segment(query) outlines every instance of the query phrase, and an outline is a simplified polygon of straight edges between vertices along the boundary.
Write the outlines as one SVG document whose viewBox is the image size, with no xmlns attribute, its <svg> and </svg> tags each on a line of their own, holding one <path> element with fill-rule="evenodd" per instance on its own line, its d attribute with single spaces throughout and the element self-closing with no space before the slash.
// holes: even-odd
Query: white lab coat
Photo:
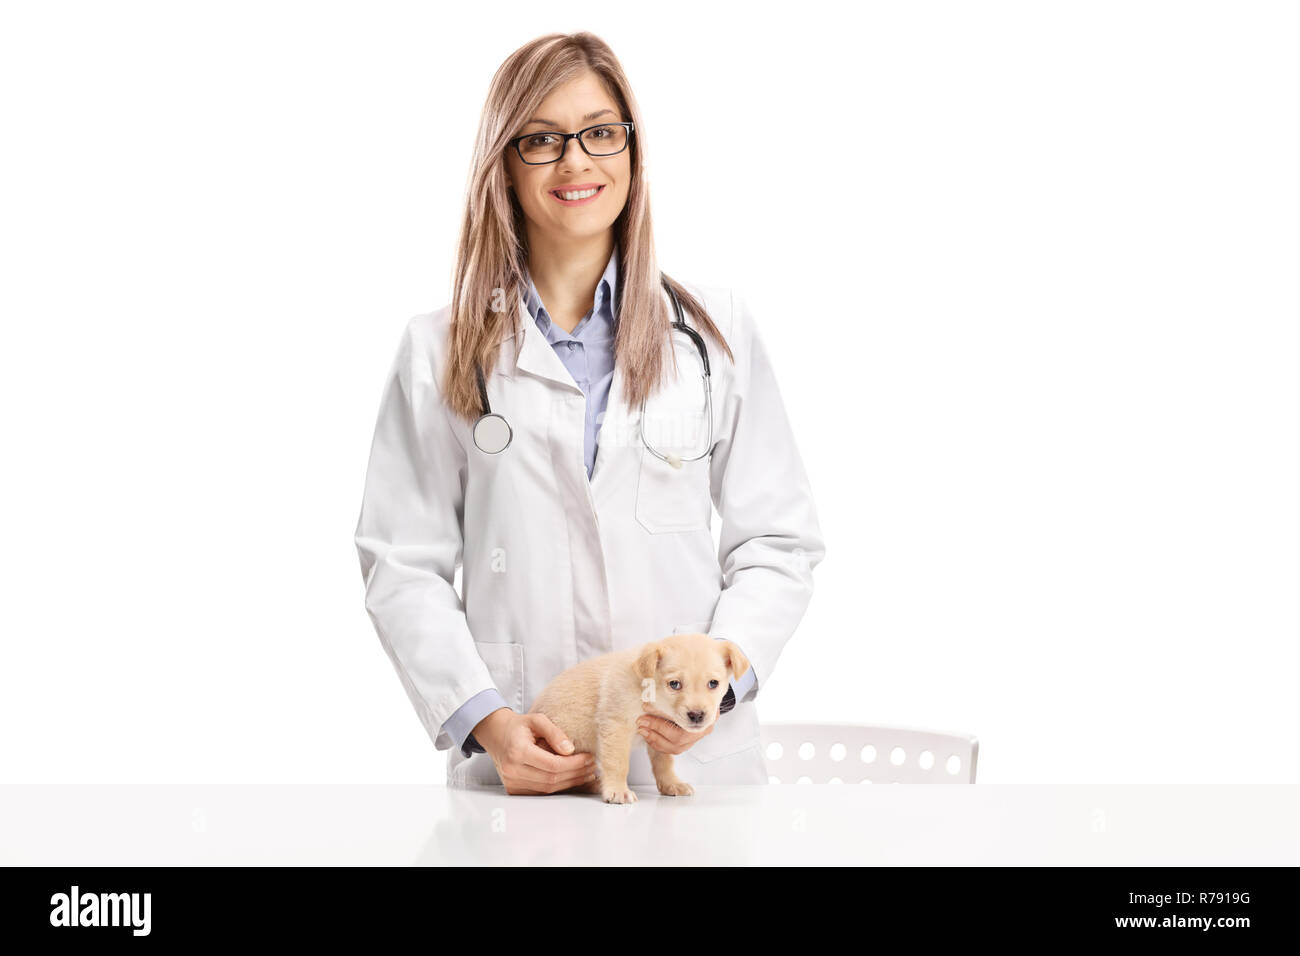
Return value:
<svg viewBox="0 0 1300 956">
<path fill-rule="evenodd" d="M 551 678 L 586 658 L 684 631 L 733 639 L 753 666 L 758 684 L 705 738 L 677 758 L 680 775 L 690 783 L 767 783 L 755 700 L 773 674 L 780 653 L 799 625 L 813 590 L 812 570 L 824 555 L 824 544 L 807 479 L 762 338 L 744 299 L 730 289 L 688 284 L 727 339 L 737 363 L 710 345 L 714 415 L 713 454 L 675 469 L 646 450 L 638 434 L 639 409 L 626 407 L 617 364 L 590 481 L 584 463 L 584 396 L 519 299 L 515 332 L 503 342 L 496 371 L 486 379 L 491 405 L 514 429 L 510 446 L 497 456 L 481 452 L 472 442 L 472 425 L 449 413 L 440 396 L 450 307 L 410 318 L 393 364 L 375 428 L 355 539 L 365 586 L 365 607 L 409 697 L 438 750 L 448 750 L 447 781 L 454 786 L 501 786 L 489 755 L 464 756 L 441 726 L 467 699 L 494 685 L 513 709 L 524 713 Z M 692 456 L 707 446 L 707 431 L 692 432 L 681 423 L 702 427 L 703 393 L 699 354 L 684 332 L 670 336 L 680 372 L 646 404 L 647 435 L 661 452 Z M 636 736 L 628 778 L 631 785 L 654 784 L 644 743 Z M 715 555 L 711 521 L 714 504 L 721 518 L 720 551 Z M 463 602 L 453 585 L 457 565 L 463 565 Z M 513 335 L 524 336 L 517 362 Z"/>
</svg>

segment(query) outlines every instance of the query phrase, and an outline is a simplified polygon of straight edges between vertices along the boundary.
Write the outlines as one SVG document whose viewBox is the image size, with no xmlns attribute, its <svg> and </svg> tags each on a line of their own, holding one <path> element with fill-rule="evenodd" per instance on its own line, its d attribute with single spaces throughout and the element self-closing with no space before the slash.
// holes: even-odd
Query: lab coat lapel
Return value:
<svg viewBox="0 0 1300 956">
<path fill-rule="evenodd" d="M 529 312 L 525 301 L 521 295 L 518 302 L 517 333 L 524 337 L 515 363 L 517 368 L 565 386 L 569 390 L 581 394 L 581 390 L 550 344 L 545 338 Z"/>
</svg>

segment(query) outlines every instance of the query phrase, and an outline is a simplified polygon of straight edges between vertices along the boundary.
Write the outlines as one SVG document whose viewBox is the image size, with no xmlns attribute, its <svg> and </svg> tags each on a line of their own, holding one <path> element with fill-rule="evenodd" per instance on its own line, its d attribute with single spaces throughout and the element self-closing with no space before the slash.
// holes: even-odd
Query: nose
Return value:
<svg viewBox="0 0 1300 956">
<path fill-rule="evenodd" d="M 589 157 L 577 138 L 568 138 L 562 148 L 562 155 L 556 162 L 558 167 L 569 168 L 580 166 L 585 169 L 589 164 Z M 569 146 L 572 146 L 572 154 L 570 151 Z"/>
<path fill-rule="evenodd" d="M 690 711 L 687 715 L 691 722 L 697 724 L 703 721 L 705 715 L 703 711 Z"/>
</svg>

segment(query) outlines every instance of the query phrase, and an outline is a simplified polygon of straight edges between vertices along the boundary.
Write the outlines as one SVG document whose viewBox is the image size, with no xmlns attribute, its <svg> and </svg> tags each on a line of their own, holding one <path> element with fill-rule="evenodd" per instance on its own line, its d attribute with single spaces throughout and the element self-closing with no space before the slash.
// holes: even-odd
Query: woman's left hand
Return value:
<svg viewBox="0 0 1300 956">
<path fill-rule="evenodd" d="M 652 712 L 653 708 L 649 702 L 642 701 L 644 713 L 637 719 L 637 731 L 646 741 L 649 748 L 665 754 L 676 755 L 685 751 L 703 737 L 711 733 L 716 723 L 716 719 L 704 732 L 689 732 L 674 722 Z"/>
</svg>

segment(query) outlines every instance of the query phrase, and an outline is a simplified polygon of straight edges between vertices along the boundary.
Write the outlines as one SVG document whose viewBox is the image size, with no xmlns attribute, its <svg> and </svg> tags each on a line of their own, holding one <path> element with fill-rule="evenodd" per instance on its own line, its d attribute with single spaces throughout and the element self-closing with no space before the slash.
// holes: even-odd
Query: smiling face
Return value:
<svg viewBox="0 0 1300 956">
<path fill-rule="evenodd" d="M 623 209 L 630 190 L 632 144 L 618 154 L 606 157 L 590 157 L 577 140 L 568 140 L 562 158 L 544 165 L 524 164 L 513 145 L 506 150 L 506 173 L 524 213 L 530 242 L 567 242 L 589 238 L 609 230 Z M 600 123 L 628 121 L 596 73 L 590 71 L 551 92 L 516 135 L 548 131 L 577 132 Z"/>
<path fill-rule="evenodd" d="M 726 692 L 730 679 L 742 676 L 749 667 L 747 660 L 732 641 L 714 639 L 704 634 L 676 634 L 645 646 L 636 664 L 638 676 L 654 682 L 654 706 L 659 713 L 688 731 L 700 732 L 709 728 L 718 717 L 719 706 Z"/>
</svg>

